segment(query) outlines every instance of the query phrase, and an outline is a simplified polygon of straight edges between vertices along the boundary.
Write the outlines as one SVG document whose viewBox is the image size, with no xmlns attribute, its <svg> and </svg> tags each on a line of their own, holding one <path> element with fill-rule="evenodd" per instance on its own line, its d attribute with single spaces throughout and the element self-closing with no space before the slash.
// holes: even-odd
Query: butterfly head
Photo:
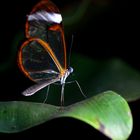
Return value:
<svg viewBox="0 0 140 140">
<path fill-rule="evenodd" d="M 68 70 L 69 72 L 70 73 L 71 73 L 75 70 L 71 67 L 70 66 Z"/>
</svg>

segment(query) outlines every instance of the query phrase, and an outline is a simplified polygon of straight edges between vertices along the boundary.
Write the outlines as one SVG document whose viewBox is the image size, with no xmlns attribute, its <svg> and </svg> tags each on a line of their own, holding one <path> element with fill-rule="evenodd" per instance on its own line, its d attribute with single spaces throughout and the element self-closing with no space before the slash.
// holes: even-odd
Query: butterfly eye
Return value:
<svg viewBox="0 0 140 140">
<path fill-rule="evenodd" d="M 74 70 L 72 67 L 69 67 L 69 71 L 71 74 Z"/>
</svg>

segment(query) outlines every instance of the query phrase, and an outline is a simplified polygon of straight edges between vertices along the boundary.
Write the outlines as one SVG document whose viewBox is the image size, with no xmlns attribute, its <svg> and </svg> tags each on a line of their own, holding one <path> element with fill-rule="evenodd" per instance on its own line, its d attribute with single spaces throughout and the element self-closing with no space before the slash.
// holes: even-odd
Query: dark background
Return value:
<svg viewBox="0 0 140 140">
<path fill-rule="evenodd" d="M 139 33 L 138 24 L 139 26 L 138 17 L 139 19 L 137 5 L 134 1 L 122 0 L 114 1 L 116 0 L 107 0 L 108 7 L 103 10 L 99 9 L 99 11 L 97 14 L 93 14 L 93 17 L 87 17 L 87 15 L 92 15 L 90 9 L 86 13 L 86 14 L 78 24 L 74 27 L 67 26 L 64 28 L 71 28 L 67 34 L 66 32 L 66 40 L 70 45 L 71 39 L 71 35 L 74 34 L 74 39 L 73 52 L 77 52 L 85 55 L 95 59 L 107 59 L 116 57 L 120 58 L 129 64 L 135 69 L 140 70 L 140 56 L 138 35 Z M 1 19 L 0 25 L 1 35 L 0 56 L 0 60 L 1 68 L 4 63 L 10 59 L 11 53 L 11 45 L 16 34 L 20 32 L 23 32 L 26 18 L 26 15 L 30 12 L 32 8 L 39 0 L 23 0 L 17 1 L 13 0 L 12 2 L 3 1 L 0 5 Z M 50 136 L 53 140 L 57 135 L 57 138 L 68 138 L 85 137 L 88 139 L 108 139 L 88 125 L 82 122 L 73 119 L 67 118 L 62 118 L 60 119 L 56 119 L 40 125 L 18 134 L 0 134 L 0 138 L 2 137 L 25 138 L 31 138 L 39 135 L 41 138 L 46 139 Z M 15 60 L 9 68 L 4 70 L 0 72 L 1 80 L 1 88 L 0 99 L 1 101 L 18 100 L 22 97 L 21 92 L 32 83 L 19 71 L 15 57 Z M 140 108 L 140 100 L 130 103 L 134 119 L 134 126 L 132 134 L 129 139 L 138 139 L 138 133 L 140 129 L 139 121 L 140 115 L 139 106 Z M 60 9 L 64 10 L 64 7 L 72 6 L 73 0 L 69 1 L 61 0 L 62 1 L 52 0 Z M 93 6 L 98 3 L 95 1 L 93 1 Z M 20 45 L 20 42 L 17 47 L 17 49 Z M 81 0 L 76 0 L 79 2 Z"/>
</svg>

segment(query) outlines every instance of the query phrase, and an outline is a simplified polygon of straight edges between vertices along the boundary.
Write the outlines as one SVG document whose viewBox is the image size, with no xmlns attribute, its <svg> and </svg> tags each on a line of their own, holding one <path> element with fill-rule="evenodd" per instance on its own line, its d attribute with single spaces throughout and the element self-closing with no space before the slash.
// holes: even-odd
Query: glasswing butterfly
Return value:
<svg viewBox="0 0 140 140">
<path fill-rule="evenodd" d="M 21 70 L 27 77 L 33 81 L 34 81 L 38 84 L 36 84 L 23 91 L 23 95 L 27 96 L 31 96 L 32 95 L 43 88 L 53 83 L 58 82 L 62 85 L 61 94 L 61 105 L 65 104 L 64 103 L 64 89 L 66 78 L 73 72 L 73 68 L 71 67 L 67 68 L 66 55 L 66 47 L 63 28 L 62 23 L 62 17 L 58 9 L 55 4 L 54 4 L 49 0 L 43 0 L 38 3 L 38 4 L 34 6 L 31 12 L 27 17 L 26 26 L 26 32 L 25 30 L 27 41 L 24 42 L 20 48 L 18 55 L 18 64 Z M 76 82 L 80 89 L 82 93 L 83 95 L 83 93 L 78 82 L 76 80 Z"/>
</svg>

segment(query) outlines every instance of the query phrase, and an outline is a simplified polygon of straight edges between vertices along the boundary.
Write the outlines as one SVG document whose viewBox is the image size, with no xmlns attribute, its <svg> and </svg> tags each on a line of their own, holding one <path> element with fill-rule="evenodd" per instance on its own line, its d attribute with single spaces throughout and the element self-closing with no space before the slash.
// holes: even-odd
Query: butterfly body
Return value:
<svg viewBox="0 0 140 140">
<path fill-rule="evenodd" d="M 68 68 L 70 69 L 66 69 L 65 73 L 61 76 L 60 81 L 61 84 L 65 84 L 65 82 L 68 76 L 73 72 L 73 68 L 71 67 Z"/>
</svg>

